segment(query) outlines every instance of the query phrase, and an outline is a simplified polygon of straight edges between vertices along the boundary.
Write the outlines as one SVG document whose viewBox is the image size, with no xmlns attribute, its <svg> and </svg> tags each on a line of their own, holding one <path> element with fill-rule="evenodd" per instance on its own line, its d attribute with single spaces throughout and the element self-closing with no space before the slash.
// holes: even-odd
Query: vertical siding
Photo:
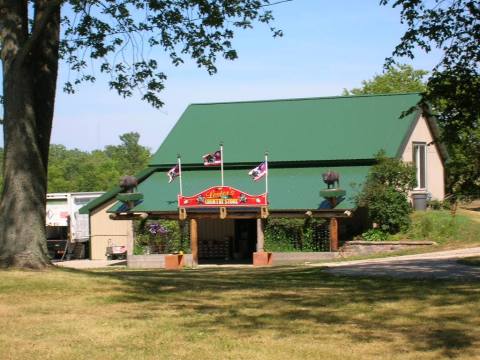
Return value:
<svg viewBox="0 0 480 360">
<path fill-rule="evenodd" d="M 444 167 L 437 144 L 433 144 L 427 147 L 426 160 L 427 164 L 426 175 L 426 185 L 427 191 L 431 193 L 433 199 L 443 200 L 445 194 L 444 193 Z M 413 162 L 413 142 L 421 142 L 430 143 L 434 140 L 425 118 L 422 116 L 419 120 L 408 141 L 402 155 L 402 160 L 406 162 Z"/>
<path fill-rule="evenodd" d="M 112 200 L 95 209 L 90 215 L 90 231 L 91 259 L 106 259 L 106 248 L 109 244 L 109 240 L 113 244 L 122 246 L 126 246 L 128 237 L 130 235 L 129 230 L 132 226 L 132 221 L 128 220 L 111 220 L 107 211 L 113 204 L 116 200 Z"/>
</svg>

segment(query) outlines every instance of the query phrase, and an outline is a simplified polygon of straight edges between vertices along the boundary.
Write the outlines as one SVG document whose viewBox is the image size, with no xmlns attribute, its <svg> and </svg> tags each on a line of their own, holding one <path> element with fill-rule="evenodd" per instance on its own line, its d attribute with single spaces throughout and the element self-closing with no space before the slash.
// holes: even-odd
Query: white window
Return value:
<svg viewBox="0 0 480 360">
<path fill-rule="evenodd" d="M 417 185 L 415 189 L 426 189 L 426 155 L 427 147 L 426 143 L 413 143 L 413 161 L 416 168 L 416 175 Z"/>
</svg>

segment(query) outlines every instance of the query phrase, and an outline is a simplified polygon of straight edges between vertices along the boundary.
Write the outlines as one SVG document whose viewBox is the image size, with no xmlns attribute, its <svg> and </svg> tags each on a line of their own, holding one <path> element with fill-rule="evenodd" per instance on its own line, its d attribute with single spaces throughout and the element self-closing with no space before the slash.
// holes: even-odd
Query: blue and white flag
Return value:
<svg viewBox="0 0 480 360">
<path fill-rule="evenodd" d="M 267 174 L 268 169 L 266 163 L 267 162 L 263 162 L 249 172 L 248 174 L 252 177 L 252 180 L 257 181 L 259 180 Z"/>
</svg>

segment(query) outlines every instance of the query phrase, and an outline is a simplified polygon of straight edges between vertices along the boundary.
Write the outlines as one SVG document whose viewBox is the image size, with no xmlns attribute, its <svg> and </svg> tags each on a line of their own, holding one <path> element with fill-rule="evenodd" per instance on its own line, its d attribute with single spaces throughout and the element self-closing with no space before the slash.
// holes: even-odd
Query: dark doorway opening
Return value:
<svg viewBox="0 0 480 360">
<path fill-rule="evenodd" d="M 256 219 L 242 219 L 235 221 L 235 234 L 233 252 L 233 257 L 237 260 L 241 262 L 252 263 L 253 259 L 253 254 L 256 250 L 257 231 L 256 224 Z"/>
<path fill-rule="evenodd" d="M 253 260 L 253 253 L 256 248 L 256 219 L 245 219 L 237 220 L 227 219 L 223 220 L 203 219 L 198 221 L 198 229 L 199 241 L 198 245 L 199 259 L 199 264 L 251 264 Z"/>
</svg>

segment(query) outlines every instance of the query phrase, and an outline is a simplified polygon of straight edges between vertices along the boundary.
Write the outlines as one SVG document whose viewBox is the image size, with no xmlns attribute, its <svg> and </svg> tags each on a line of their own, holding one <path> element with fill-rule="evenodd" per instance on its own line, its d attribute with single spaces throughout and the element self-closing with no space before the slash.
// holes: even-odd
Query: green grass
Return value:
<svg viewBox="0 0 480 360">
<path fill-rule="evenodd" d="M 423 211 L 415 212 L 411 215 L 412 223 L 410 229 L 405 232 L 390 236 L 387 240 L 424 240 L 436 242 L 439 246 L 437 250 L 474 246 L 480 246 L 480 222 L 477 221 L 477 212 L 464 212 L 453 217 L 449 211 L 441 210 L 434 211 Z"/>
<path fill-rule="evenodd" d="M 318 268 L 305 267 L 280 267 L 256 269 L 203 269 L 178 272 L 113 270 L 92 271 L 54 270 L 40 272 L 0 271 L 0 360 L 44 359 L 260 359 L 477 359 L 480 346 L 480 283 L 471 282 L 423 281 L 391 279 L 345 278 L 328 275 Z"/>
</svg>

